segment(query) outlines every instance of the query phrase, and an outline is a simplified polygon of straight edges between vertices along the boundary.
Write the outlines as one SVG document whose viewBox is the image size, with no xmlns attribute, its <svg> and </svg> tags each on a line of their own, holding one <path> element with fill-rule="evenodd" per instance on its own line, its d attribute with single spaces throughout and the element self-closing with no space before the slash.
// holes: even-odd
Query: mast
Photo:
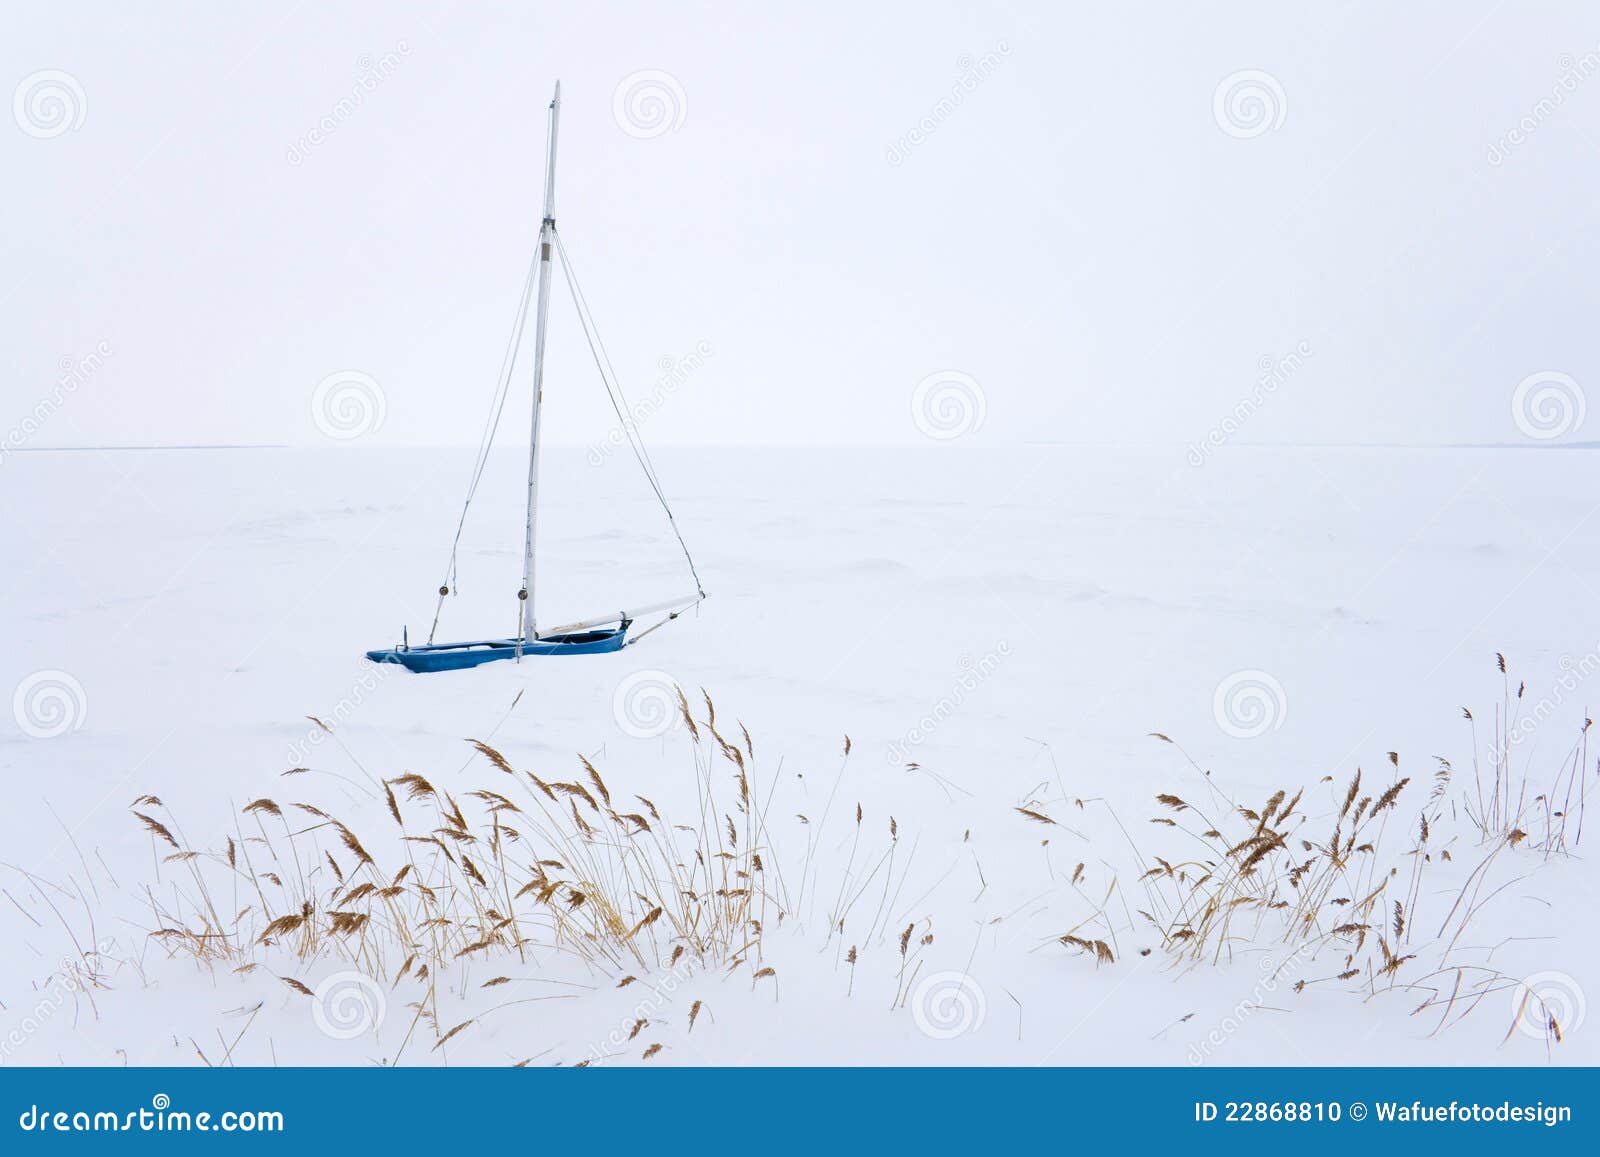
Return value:
<svg viewBox="0 0 1600 1157">
<path fill-rule="evenodd" d="M 539 271 L 535 336 L 532 411 L 523 579 L 519 595 L 521 602 L 519 641 L 537 638 L 535 615 L 535 554 L 538 475 L 543 376 L 554 229 L 554 189 L 560 95 L 560 84 L 557 80 L 553 98 L 549 106 L 548 148 L 543 218 L 539 235 Z"/>
</svg>

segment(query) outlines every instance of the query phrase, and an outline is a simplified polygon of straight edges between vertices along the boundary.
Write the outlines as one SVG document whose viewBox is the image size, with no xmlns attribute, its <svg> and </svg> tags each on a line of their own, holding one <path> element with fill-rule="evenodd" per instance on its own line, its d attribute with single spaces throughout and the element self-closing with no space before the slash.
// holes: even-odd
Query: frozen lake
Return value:
<svg viewBox="0 0 1600 1157">
<path fill-rule="evenodd" d="M 1363 769 L 1432 779 L 1437 755 L 1470 769 L 1474 743 L 1462 707 L 1489 721 L 1504 689 L 1494 655 L 1503 651 L 1542 719 L 1519 738 L 1518 759 L 1554 767 L 1575 741 L 1600 660 L 1600 523 L 1593 450 L 1222 448 L 1196 468 L 1182 447 L 1033 446 L 1015 450 L 658 450 L 654 456 L 711 597 L 700 610 L 618 654 L 420 676 L 363 663 L 363 650 L 426 635 L 470 459 L 467 450 L 276 449 L 12 454 L 4 464 L 0 534 L 8 549 L 0 685 L 18 692 L 0 739 L 10 804 L 0 815 L 8 893 L 3 1025 L 22 1017 L 68 942 L 35 880 L 78 880 L 122 954 L 142 960 L 67 1028 L 65 1012 L 32 1037 L 17 1061 L 195 1063 L 183 1035 L 215 1041 L 231 1010 L 266 1000 L 240 1059 L 353 1062 L 388 1055 L 392 1041 L 328 1042 L 296 1021 L 298 996 L 256 976 L 214 978 L 151 953 L 139 922 L 142 884 L 159 870 L 127 805 L 144 792 L 161 797 L 197 847 L 216 844 L 232 804 L 290 791 L 280 773 L 300 765 L 347 775 L 349 762 L 304 720 L 314 714 L 376 775 L 416 771 L 469 788 L 484 780 L 461 739 L 487 736 L 516 763 L 563 769 L 580 752 L 646 795 L 680 791 L 682 728 L 659 732 L 653 694 L 674 680 L 747 724 L 766 775 L 781 773 L 787 813 L 821 810 L 837 775 L 843 735 L 855 747 L 839 795 L 917 842 L 888 908 L 938 930 L 928 967 L 967 970 L 984 989 L 983 1023 L 947 1040 L 888 1010 L 893 979 L 846 1001 L 826 929 L 797 920 L 779 1008 L 740 978 L 706 999 L 720 1019 L 661 1055 L 664 1062 L 1182 1063 L 1198 1038 L 1252 991 L 1249 965 L 1173 972 L 1146 928 L 1124 927 L 1118 962 L 1100 968 L 1053 945 L 1084 907 L 1066 880 L 1081 860 L 1132 886 L 1126 843 L 1077 798 L 1104 797 L 1143 834 L 1155 795 L 1199 774 L 1148 732 L 1166 733 L 1231 793 L 1251 798 Z M 673 596 L 693 588 L 630 462 L 557 448 L 545 473 L 541 621 Z M 1214 1054 L 1216 1063 L 1543 1062 L 1545 1045 L 1513 1033 L 1509 994 L 1438 1040 L 1410 1012 L 1417 1000 L 1281 989 Z M 1529 858 L 1524 879 L 1480 917 L 1479 941 L 1510 974 L 1553 969 L 1580 988 L 1597 979 L 1594 932 L 1570 915 L 1597 881 L 1585 860 Z M 466 529 L 457 596 L 446 605 L 440 640 L 510 634 L 520 567 L 522 466 L 515 451 L 494 460 Z M 531 1022 L 513 1011 L 461 1038 L 455 1060 L 497 1064 L 549 1049 L 551 1062 L 583 1054 L 584 1014 L 566 1005 Z M 1597 1031 L 1570 1020 L 1556 1060 L 1595 1063 Z M 1031 825 L 1013 810 L 1031 799 L 1081 834 Z M 319 781 L 377 817 L 382 810 L 326 775 Z M 54 896 L 80 925 L 86 905 Z M 819 858 L 849 835 L 819 836 Z"/>
</svg>

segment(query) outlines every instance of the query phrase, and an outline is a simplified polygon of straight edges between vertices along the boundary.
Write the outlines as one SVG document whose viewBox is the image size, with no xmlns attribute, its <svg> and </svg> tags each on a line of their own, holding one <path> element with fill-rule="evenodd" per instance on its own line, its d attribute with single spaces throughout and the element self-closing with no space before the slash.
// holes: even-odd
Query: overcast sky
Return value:
<svg viewBox="0 0 1600 1157">
<path fill-rule="evenodd" d="M 930 431 L 978 445 L 1034 440 L 1200 442 L 1215 430 L 1240 441 L 1530 442 L 1600 438 L 1600 411 L 1576 425 L 1584 393 L 1600 390 L 1596 343 L 1600 143 L 1600 11 L 1591 2 L 1280 5 L 981 3 L 493 6 L 438 1 L 408 4 L 7 4 L 0 70 L 13 115 L 0 123 L 0 439 L 26 443 L 325 442 L 353 421 L 360 445 L 475 442 L 484 418 L 538 226 L 547 103 L 556 78 L 564 83 L 557 219 L 618 372 L 632 397 L 660 400 L 644 431 L 651 443 L 928 443 Z M 551 441 L 588 445 L 604 434 L 608 414 L 563 286 L 557 283 L 547 398 Z M 520 371 L 507 430 L 525 439 L 528 376 Z M 353 417 L 328 409 L 375 390 L 382 407 Z M 663 386 L 662 368 L 698 351 L 697 362 Z"/>
</svg>

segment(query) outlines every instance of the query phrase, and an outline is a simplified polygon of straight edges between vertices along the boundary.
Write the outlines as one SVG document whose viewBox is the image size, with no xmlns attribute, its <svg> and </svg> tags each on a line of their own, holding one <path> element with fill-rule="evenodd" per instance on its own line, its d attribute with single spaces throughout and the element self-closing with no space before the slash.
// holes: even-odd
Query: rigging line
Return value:
<svg viewBox="0 0 1600 1157">
<path fill-rule="evenodd" d="M 640 438 L 632 423 L 625 413 L 626 399 L 621 390 L 620 381 L 615 384 L 607 378 L 608 356 L 602 363 L 603 343 L 596 349 L 600 340 L 570 261 L 559 233 L 553 230 L 563 271 L 573 296 L 579 319 L 609 398 L 638 461 L 668 518 L 669 525 L 684 554 L 699 594 L 704 597 L 703 585 L 691 554 Z"/>
<path fill-rule="evenodd" d="M 601 376 L 609 394 L 615 389 L 612 407 L 617 408 L 617 398 L 621 399 L 622 408 L 631 414 L 631 409 L 621 388 L 620 382 L 603 341 L 593 320 L 593 316 L 559 234 L 557 244 L 581 320 L 594 335 L 594 343 L 605 364 Z M 623 414 L 618 413 L 624 432 L 637 447 L 636 457 L 642 456 L 641 465 L 661 501 L 665 504 L 664 489 L 661 485 L 648 451 L 637 431 L 636 424 Z"/>
<path fill-rule="evenodd" d="M 568 284 L 580 322 L 583 327 L 602 380 L 614 409 L 620 406 L 628 408 L 608 352 L 593 320 L 593 316 L 561 237 L 556 235 L 557 250 L 562 260 L 563 272 Z M 623 414 L 618 414 L 623 424 L 623 431 L 631 443 L 639 441 L 639 450 L 648 461 L 648 454 L 637 435 L 635 424 Z M 652 468 L 645 471 L 654 489 L 659 481 Z"/>
<path fill-rule="evenodd" d="M 531 266 L 519 302 L 519 310 L 502 364 L 495 395 L 475 459 L 473 470 L 451 551 L 447 580 L 453 583 L 457 551 L 466 515 L 482 477 L 508 394 L 511 373 L 525 323 L 526 306 L 530 297 L 535 265 Z"/>
<path fill-rule="evenodd" d="M 682 611 L 676 611 L 668 614 L 651 626 L 636 634 L 628 641 L 627 645 L 634 645 L 663 626 L 679 617 Z"/>
<path fill-rule="evenodd" d="M 512 334 L 503 358 L 495 400 L 480 444 L 468 493 L 468 503 L 474 497 L 486 465 L 503 411 L 522 334 L 525 330 L 527 309 L 536 279 L 537 258 L 533 258 L 523 287 Z"/>
<path fill-rule="evenodd" d="M 619 388 L 613 385 L 611 369 L 597 331 L 593 326 L 592 316 L 586 314 L 585 303 L 579 304 L 581 292 L 575 277 L 564 262 L 578 315 L 612 408 L 648 483 L 660 502 L 670 515 L 664 490 L 632 421 L 629 416 L 631 409 Z"/>
<path fill-rule="evenodd" d="M 458 550 L 468 512 L 482 478 L 508 395 L 516 357 L 525 328 L 529 302 L 536 279 L 539 259 L 536 249 L 525 278 L 511 335 L 502 361 L 496 391 L 480 442 L 466 496 L 455 533 L 428 640 L 433 643 L 445 597 L 444 588 L 454 589 L 457 581 L 457 562 Z"/>
<path fill-rule="evenodd" d="M 662 505 L 676 534 L 676 523 L 652 460 L 634 421 L 629 417 L 631 410 L 607 351 L 561 238 L 558 233 L 557 245 L 577 310 L 587 338 L 591 336 L 591 353 L 598 349 L 597 364 L 613 408 L 647 479 Z M 682 537 L 677 535 L 693 572 L 694 566 Z"/>
</svg>

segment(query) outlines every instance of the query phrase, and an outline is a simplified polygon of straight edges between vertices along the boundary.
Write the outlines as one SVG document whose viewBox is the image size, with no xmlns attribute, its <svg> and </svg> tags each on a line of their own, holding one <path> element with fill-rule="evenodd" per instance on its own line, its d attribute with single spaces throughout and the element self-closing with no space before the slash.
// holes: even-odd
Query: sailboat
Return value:
<svg viewBox="0 0 1600 1157">
<path fill-rule="evenodd" d="M 693 561 L 618 384 L 555 224 L 555 176 L 560 105 L 559 80 L 549 107 L 547 160 L 543 215 L 536 251 L 525 282 L 496 394 L 456 532 L 427 643 L 413 647 L 405 630 L 398 646 L 365 652 L 368 661 L 399 664 L 414 672 L 460 670 L 499 660 L 615 652 L 659 628 L 701 602 L 706 596 Z M 663 510 L 694 580 L 694 595 L 599 614 L 553 628 L 540 629 L 536 620 L 535 590 L 540 442 L 548 307 L 553 273 L 557 260 L 568 284 L 589 348 L 627 440 Z M 518 592 L 517 632 L 513 636 L 452 643 L 433 642 L 445 600 L 456 590 L 456 558 L 467 516 L 478 487 L 505 404 L 532 297 L 534 302 L 533 393 L 522 582 Z M 659 621 L 630 637 L 634 623 L 650 615 L 662 615 Z"/>
</svg>

